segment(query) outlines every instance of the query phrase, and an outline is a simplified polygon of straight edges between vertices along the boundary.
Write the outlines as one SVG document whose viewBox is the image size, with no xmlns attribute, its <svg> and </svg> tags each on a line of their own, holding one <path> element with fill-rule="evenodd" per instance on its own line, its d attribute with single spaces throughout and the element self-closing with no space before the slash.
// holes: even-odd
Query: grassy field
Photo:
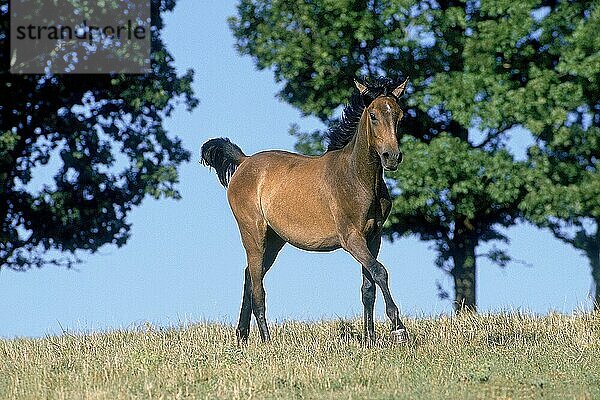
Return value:
<svg viewBox="0 0 600 400">
<path fill-rule="evenodd" d="M 50 398 L 55 399 L 193 398 L 244 399 L 324 398 L 329 399 L 377 398 L 382 399 L 492 399 L 551 398 L 600 399 L 600 315 L 581 314 L 572 316 L 554 315 L 539 317 L 520 315 L 465 316 L 448 318 L 405 320 L 412 338 L 408 344 L 393 344 L 386 338 L 387 325 L 378 325 L 379 338 L 376 344 L 368 347 L 361 344 L 360 321 L 337 321 L 314 323 L 286 323 L 272 326 L 273 343 L 261 345 L 254 328 L 249 344 L 242 348 L 237 347 L 233 327 L 216 324 L 201 324 L 180 328 L 154 328 L 148 325 L 137 329 L 87 334 L 68 334 L 40 339 L 0 340 L 0 399 Z"/>
</svg>

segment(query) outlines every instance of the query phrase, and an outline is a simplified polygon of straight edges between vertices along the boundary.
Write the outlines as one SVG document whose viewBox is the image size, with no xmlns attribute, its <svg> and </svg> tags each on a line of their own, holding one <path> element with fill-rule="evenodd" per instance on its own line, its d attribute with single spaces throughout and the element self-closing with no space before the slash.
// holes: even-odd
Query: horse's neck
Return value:
<svg viewBox="0 0 600 400">
<path fill-rule="evenodd" d="M 353 139 L 348 145 L 349 155 L 348 159 L 349 165 L 349 169 L 355 176 L 360 183 L 368 189 L 376 192 L 378 183 L 383 177 L 383 172 L 382 167 L 375 152 L 370 146 L 368 138 L 368 124 L 364 115 L 361 119 L 356 133 Z"/>
</svg>

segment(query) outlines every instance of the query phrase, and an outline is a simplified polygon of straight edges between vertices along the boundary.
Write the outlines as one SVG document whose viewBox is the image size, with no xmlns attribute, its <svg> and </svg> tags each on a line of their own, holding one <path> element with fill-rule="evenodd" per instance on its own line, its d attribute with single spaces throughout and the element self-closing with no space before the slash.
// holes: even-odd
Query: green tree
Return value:
<svg viewBox="0 0 600 400">
<path fill-rule="evenodd" d="M 498 71 L 498 79 L 508 82 L 507 97 L 511 99 L 513 107 L 521 111 L 514 117 L 535 135 L 537 142 L 530 150 L 530 161 L 535 173 L 530 192 L 523 203 L 523 208 L 528 219 L 540 226 L 549 228 L 556 237 L 581 251 L 588 259 L 595 288 L 595 308 L 600 310 L 600 176 L 597 163 L 600 158 L 600 38 L 597 33 L 600 29 L 600 1 L 578 2 L 548 2 L 538 10 L 532 26 L 537 34 L 528 40 L 537 52 L 535 57 L 528 57 L 517 52 L 512 54 L 503 49 L 506 55 L 504 63 L 519 71 Z"/>
<path fill-rule="evenodd" d="M 532 165 L 536 172 L 537 178 L 530 187 L 530 191 L 522 205 L 528 219 L 539 226 L 549 228 L 556 237 L 581 251 L 588 260 L 595 289 L 594 308 L 600 311 L 600 177 L 597 164 L 600 157 L 600 138 L 598 127 L 591 127 L 585 130 L 580 127 L 560 127 L 550 142 L 543 142 L 539 145 L 533 146 L 530 150 Z"/>
<path fill-rule="evenodd" d="M 494 132 L 501 132 L 506 123 L 519 124 L 533 134 L 536 142 L 529 150 L 530 177 L 527 185 L 528 193 L 521 206 L 527 218 L 538 226 L 549 228 L 555 236 L 583 252 L 589 261 L 596 289 L 595 300 L 596 308 L 600 301 L 600 177 L 598 171 L 598 161 L 600 157 L 600 36 L 600 1 L 551 1 L 533 2 L 487 1 L 481 3 L 481 13 L 486 19 L 470 34 L 475 40 L 468 40 L 465 49 L 465 69 L 462 74 L 449 74 L 440 81 L 436 100 L 454 104 L 453 109 L 463 108 L 456 116 L 464 121 L 475 120 Z M 443 86 L 460 87 L 459 91 L 445 91 Z M 465 102 L 464 97 L 479 99 L 475 102 Z"/>
<path fill-rule="evenodd" d="M 386 227 L 389 238 L 412 234 L 426 241 L 432 241 L 438 253 L 437 264 L 452 276 L 454 284 L 454 303 L 456 308 L 476 308 L 476 259 L 484 255 L 501 265 L 506 265 L 511 257 L 494 245 L 489 253 L 481 254 L 476 252 L 478 246 L 489 241 L 509 242 L 499 228 L 514 225 L 522 215 L 519 206 L 525 196 L 530 174 L 524 163 L 516 162 L 506 148 L 506 132 L 518 123 L 509 115 L 479 115 L 477 106 L 487 102 L 491 113 L 496 102 L 505 98 L 478 91 L 482 75 L 485 80 L 496 79 L 492 68 L 488 74 L 471 74 L 472 65 L 479 65 L 478 55 L 473 49 L 484 45 L 494 49 L 499 40 L 513 39 L 511 28 L 518 28 L 513 37 L 527 34 L 534 2 L 519 2 L 510 13 L 497 12 L 513 3 L 509 1 L 450 1 L 380 0 L 368 1 L 242 0 L 238 7 L 238 16 L 230 20 L 240 53 L 252 56 L 260 69 L 271 68 L 277 81 L 283 83 L 279 96 L 305 113 L 317 116 L 327 124 L 334 123 L 334 110 L 349 97 L 352 78 L 358 75 L 374 76 L 383 74 L 393 79 L 410 76 L 411 81 L 405 106 L 405 118 L 401 124 L 402 146 L 406 161 L 396 174 L 390 175 L 394 198 L 393 210 Z M 294 129 L 300 151 L 313 152 L 323 148 L 323 132 L 302 133 Z M 498 60 L 492 57 L 494 68 Z"/>
<path fill-rule="evenodd" d="M 190 158 L 179 139 L 168 135 L 162 123 L 178 103 L 183 103 L 191 110 L 197 103 L 191 87 L 193 75 L 192 70 L 181 76 L 176 75 L 173 59 L 162 41 L 163 13 L 174 9 L 175 0 L 152 0 L 151 22 L 153 27 L 151 49 L 152 71 L 145 75 L 9 75 L 8 0 L 0 0 L 0 9 L 0 136 L 0 267 L 22 270 L 52 264 L 69 266 L 77 261 L 76 250 L 95 252 L 104 244 L 123 245 L 129 237 L 130 225 L 126 219 L 130 210 L 141 203 L 145 196 L 179 198 L 175 185 L 178 181 L 177 166 Z M 35 169 L 48 164 L 53 155 L 58 157 L 60 166 L 52 180 L 36 190 L 30 183 Z"/>
</svg>

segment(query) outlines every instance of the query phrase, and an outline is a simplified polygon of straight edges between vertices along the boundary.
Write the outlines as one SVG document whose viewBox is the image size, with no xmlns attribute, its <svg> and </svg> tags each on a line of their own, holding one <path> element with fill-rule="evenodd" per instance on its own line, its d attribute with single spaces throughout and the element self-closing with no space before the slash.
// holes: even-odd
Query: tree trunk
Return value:
<svg viewBox="0 0 600 400">
<path fill-rule="evenodd" d="M 457 313 L 465 311 L 476 312 L 476 260 L 475 253 L 476 241 L 466 238 L 464 238 L 457 243 L 453 256 L 454 265 L 451 273 L 453 277 L 455 290 L 455 297 L 454 308 Z"/>
<path fill-rule="evenodd" d="M 591 272 L 594 284 L 594 309 L 596 312 L 600 312 L 600 221 L 596 221 L 596 231 L 594 240 L 591 242 L 586 250 L 586 253 L 590 262 Z"/>
<path fill-rule="evenodd" d="M 600 312 L 600 261 L 597 254 L 595 259 L 591 259 L 590 262 L 592 270 L 592 276 L 594 283 L 594 311 Z"/>
</svg>

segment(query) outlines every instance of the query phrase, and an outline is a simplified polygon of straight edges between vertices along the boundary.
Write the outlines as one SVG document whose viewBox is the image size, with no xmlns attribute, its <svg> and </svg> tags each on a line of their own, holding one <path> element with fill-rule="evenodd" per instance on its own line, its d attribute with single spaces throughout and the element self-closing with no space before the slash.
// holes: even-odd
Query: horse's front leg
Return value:
<svg viewBox="0 0 600 400">
<path fill-rule="evenodd" d="M 350 253 L 362 266 L 371 276 L 373 280 L 381 289 L 386 305 L 386 313 L 392 324 L 391 334 L 398 342 L 404 342 L 409 338 L 405 327 L 399 317 L 399 310 L 391 294 L 388 281 L 388 271 L 381 263 L 376 260 L 375 256 L 371 253 L 364 235 L 356 230 L 352 230 L 347 236 L 343 242 L 344 249 Z"/>
<path fill-rule="evenodd" d="M 374 323 L 374 319 L 373 317 L 376 294 L 376 284 L 369 272 L 363 267 L 362 270 L 363 281 L 361 291 L 364 312 L 363 313 L 363 319 L 364 327 L 363 325 L 364 339 L 365 343 L 371 343 L 375 341 Z"/>
<path fill-rule="evenodd" d="M 371 343 L 375 341 L 374 320 L 374 307 L 376 296 L 376 284 L 370 273 L 366 268 L 362 267 L 362 272 L 363 282 L 361 287 L 361 291 L 363 306 L 364 339 L 366 343 Z M 381 240 L 379 232 L 374 232 L 368 243 L 369 250 L 375 259 L 379 252 Z"/>
</svg>

